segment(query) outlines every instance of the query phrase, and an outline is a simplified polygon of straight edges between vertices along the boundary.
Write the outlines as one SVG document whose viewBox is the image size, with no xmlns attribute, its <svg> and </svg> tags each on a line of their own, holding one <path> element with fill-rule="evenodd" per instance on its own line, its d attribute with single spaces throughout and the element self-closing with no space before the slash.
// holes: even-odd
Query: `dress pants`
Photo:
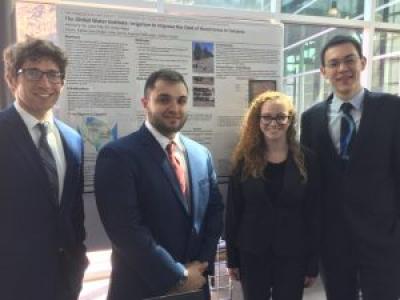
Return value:
<svg viewBox="0 0 400 300">
<path fill-rule="evenodd" d="M 356 262 L 356 259 L 350 257 L 332 260 L 323 256 L 322 263 L 321 274 L 327 298 L 327 300 L 356 300 L 360 299 L 360 290 L 362 295 L 362 300 L 398 300 L 400 297 L 400 283 L 399 264 L 395 262 L 383 266 L 368 264 L 363 265 Z"/>
<path fill-rule="evenodd" d="M 241 283 L 245 300 L 268 300 L 272 298 L 274 300 L 301 300 L 303 295 L 305 273 L 306 267 L 305 258 L 301 256 L 297 257 L 286 257 L 273 254 L 271 250 L 264 253 L 256 254 L 240 251 L 240 269 Z"/>
<path fill-rule="evenodd" d="M 59 255 L 59 270 L 57 283 L 57 287 L 56 291 L 57 295 L 55 300 L 77 300 L 79 296 L 80 287 L 75 286 L 76 283 L 71 280 L 70 275 L 71 277 L 70 270 L 70 263 L 66 257 L 65 253 L 61 252 Z"/>
</svg>

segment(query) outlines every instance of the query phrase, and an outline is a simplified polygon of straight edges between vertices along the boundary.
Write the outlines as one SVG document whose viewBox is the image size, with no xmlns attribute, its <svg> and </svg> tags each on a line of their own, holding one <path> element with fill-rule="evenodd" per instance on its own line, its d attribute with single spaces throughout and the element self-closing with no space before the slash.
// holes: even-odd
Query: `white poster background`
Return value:
<svg viewBox="0 0 400 300">
<path fill-rule="evenodd" d="M 256 22 L 200 17 L 177 16 L 67 5 L 57 5 L 57 31 L 60 45 L 67 51 L 70 60 L 63 97 L 60 101 L 60 117 L 65 120 L 80 131 L 85 141 L 85 191 L 92 191 L 95 159 L 98 151 L 105 143 L 127 134 L 137 129 L 143 123 L 144 113 L 140 100 L 143 95 L 144 82 L 150 73 L 161 68 L 172 68 L 182 73 L 189 86 L 189 118 L 182 132 L 211 149 L 219 178 L 229 175 L 230 166 L 229 161 L 233 148 L 237 141 L 240 122 L 249 102 L 249 85 L 251 81 L 258 80 L 275 82 L 275 86 L 280 87 L 282 46 L 282 25 L 265 22 Z"/>
</svg>

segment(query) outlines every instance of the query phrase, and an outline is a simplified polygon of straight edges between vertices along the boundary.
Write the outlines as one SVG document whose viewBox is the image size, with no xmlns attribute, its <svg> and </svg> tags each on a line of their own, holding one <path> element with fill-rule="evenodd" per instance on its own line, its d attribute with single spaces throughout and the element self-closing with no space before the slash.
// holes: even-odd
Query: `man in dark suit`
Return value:
<svg viewBox="0 0 400 300">
<path fill-rule="evenodd" d="M 108 300 L 137 300 L 169 293 L 190 291 L 204 287 L 205 294 L 208 295 L 206 277 L 212 270 L 217 245 L 222 229 L 222 212 L 223 208 L 210 153 L 205 147 L 179 133 L 187 118 L 188 88 L 182 75 L 172 70 L 164 69 L 151 74 L 146 82 L 142 101 L 146 114 L 146 121 L 139 130 L 105 146 L 100 152 L 96 163 L 95 189 L 97 204 L 101 218 L 112 244 L 112 270 L 110 290 L 108 296 Z"/>
<path fill-rule="evenodd" d="M 11 46 L 4 51 L 5 71 L 5 78 L 9 87 L 15 98 L 14 104 L 0 113 L 0 265 L 1 299 L 10 300 L 77 300 L 80 291 L 83 275 L 87 262 L 83 242 L 85 235 L 83 224 L 82 183 L 82 142 L 77 132 L 55 118 L 52 113 L 52 108 L 58 99 L 63 85 L 67 60 L 62 50 L 49 41 L 30 39 Z"/>
<path fill-rule="evenodd" d="M 305 112 L 302 117 L 302 142 L 316 152 L 321 171 L 323 209 L 322 272 L 326 292 L 328 300 L 351 300 L 358 299 L 360 289 L 364 300 L 398 300 L 399 273 L 400 239 L 400 99 L 394 95 L 373 93 L 363 88 L 360 81 L 361 73 L 366 65 L 366 59 L 362 54 L 361 45 L 354 39 L 347 36 L 336 36 L 327 43 L 321 52 L 321 73 L 333 86 L 333 93 L 327 100 L 315 105 Z"/>
</svg>

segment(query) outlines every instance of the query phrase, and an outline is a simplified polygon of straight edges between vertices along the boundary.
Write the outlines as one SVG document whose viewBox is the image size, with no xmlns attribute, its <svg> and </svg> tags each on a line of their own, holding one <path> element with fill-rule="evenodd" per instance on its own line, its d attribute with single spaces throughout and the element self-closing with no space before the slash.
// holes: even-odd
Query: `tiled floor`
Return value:
<svg viewBox="0 0 400 300">
<path fill-rule="evenodd" d="M 111 267 L 110 262 L 110 251 L 102 251 L 89 254 L 90 265 L 85 274 L 85 278 L 82 291 L 79 300 L 105 300 L 107 295 L 109 280 L 108 278 Z M 214 288 L 211 288 L 212 300 L 242 300 L 240 284 L 236 282 L 233 283 L 231 289 L 227 273 L 225 262 L 223 260 L 216 263 L 215 267 L 216 277 L 209 281 L 213 283 Z M 323 289 L 321 282 L 318 280 L 313 287 L 306 289 L 303 300 L 325 300 Z"/>
<path fill-rule="evenodd" d="M 322 283 L 318 280 L 314 285 L 313 287 L 305 289 L 303 300 L 324 300 L 326 299 L 323 291 Z M 231 299 L 227 298 L 223 298 L 221 299 L 228 300 L 242 300 L 242 298 L 239 285 L 234 285 L 233 291 Z"/>
<path fill-rule="evenodd" d="M 108 284 L 108 279 L 102 280 L 89 282 L 85 282 L 84 287 L 81 293 L 79 300 L 104 300 L 106 299 Z M 213 300 L 242 300 L 240 289 L 239 285 L 235 284 L 231 293 L 226 289 L 222 289 L 213 292 Z M 305 290 L 305 294 L 303 300 L 325 300 L 322 286 L 319 280 L 313 287 Z"/>
<path fill-rule="evenodd" d="M 106 280 L 101 280 L 89 282 L 85 282 L 79 298 L 79 300 L 105 300 L 107 295 L 108 288 L 108 284 L 109 280 L 105 279 Z"/>
</svg>

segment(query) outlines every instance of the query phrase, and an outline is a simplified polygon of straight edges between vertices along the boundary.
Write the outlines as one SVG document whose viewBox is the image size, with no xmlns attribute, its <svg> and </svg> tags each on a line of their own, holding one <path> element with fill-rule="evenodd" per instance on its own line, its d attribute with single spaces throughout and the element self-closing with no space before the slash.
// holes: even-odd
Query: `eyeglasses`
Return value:
<svg viewBox="0 0 400 300">
<path fill-rule="evenodd" d="M 286 125 L 289 121 L 291 116 L 282 114 L 281 114 L 274 117 L 270 115 L 260 115 L 259 117 L 261 122 L 265 124 L 266 125 L 270 125 L 274 120 L 279 125 Z"/>
<path fill-rule="evenodd" d="M 342 64 L 347 67 L 352 67 L 358 62 L 356 61 L 360 58 L 357 56 L 353 55 L 340 60 L 336 60 L 336 59 L 329 61 L 326 65 L 327 68 L 332 69 L 338 69 L 340 66 Z"/>
<path fill-rule="evenodd" d="M 42 79 L 43 75 L 47 75 L 46 76 L 49 82 L 56 84 L 62 83 L 64 76 L 61 72 L 52 70 L 48 71 L 42 71 L 36 68 L 27 68 L 25 69 L 20 69 L 17 71 L 17 75 L 22 74 L 29 80 L 34 81 L 38 81 Z"/>
</svg>

